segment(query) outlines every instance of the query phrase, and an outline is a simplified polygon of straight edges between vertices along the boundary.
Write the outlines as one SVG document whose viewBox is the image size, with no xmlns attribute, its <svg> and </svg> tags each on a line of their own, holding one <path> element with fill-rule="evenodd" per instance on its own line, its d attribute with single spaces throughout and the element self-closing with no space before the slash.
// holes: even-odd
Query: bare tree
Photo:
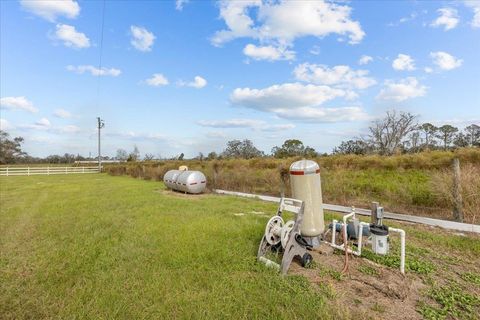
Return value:
<svg viewBox="0 0 480 320">
<path fill-rule="evenodd" d="M 151 161 L 151 160 L 155 159 L 155 155 L 151 153 L 146 153 L 144 156 L 144 161 Z"/>
<path fill-rule="evenodd" d="M 404 139 L 417 128 L 416 116 L 407 112 L 401 112 L 397 113 L 394 109 L 394 111 L 388 111 L 383 119 L 375 120 L 369 128 L 370 133 L 369 137 L 375 148 L 380 154 L 390 155 L 397 149 L 402 146 Z"/>
</svg>

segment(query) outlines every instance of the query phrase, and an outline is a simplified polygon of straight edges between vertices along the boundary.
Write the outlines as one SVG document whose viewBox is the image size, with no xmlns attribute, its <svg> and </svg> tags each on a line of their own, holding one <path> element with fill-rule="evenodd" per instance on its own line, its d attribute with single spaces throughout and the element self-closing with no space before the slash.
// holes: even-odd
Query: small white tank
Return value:
<svg viewBox="0 0 480 320">
<path fill-rule="evenodd" d="M 166 186 L 171 189 L 175 190 L 194 194 L 198 194 L 204 192 L 206 185 L 206 178 L 204 174 L 199 171 L 181 170 L 169 170 L 164 176 L 163 180 Z"/>
<path fill-rule="evenodd" d="M 324 232 L 324 216 L 322 204 L 322 197 L 320 173 L 319 165 L 315 161 L 307 160 L 301 160 L 293 163 L 290 167 L 290 178 L 292 194 L 293 198 L 301 200 L 304 202 L 304 217 L 301 229 L 301 235 L 308 237 L 316 237 L 320 235 Z"/>
</svg>

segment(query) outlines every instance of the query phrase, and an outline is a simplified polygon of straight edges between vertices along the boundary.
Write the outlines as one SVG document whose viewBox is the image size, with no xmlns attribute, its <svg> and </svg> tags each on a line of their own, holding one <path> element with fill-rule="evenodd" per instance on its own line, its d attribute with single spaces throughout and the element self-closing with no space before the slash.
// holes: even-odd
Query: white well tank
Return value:
<svg viewBox="0 0 480 320">
<path fill-rule="evenodd" d="M 199 171 L 183 170 L 170 170 L 165 173 L 163 180 L 166 186 L 171 189 L 188 193 L 194 194 L 198 194 L 204 192 L 206 185 L 206 178 L 204 174 Z"/>
<path fill-rule="evenodd" d="M 301 230 L 301 235 L 307 237 L 319 237 L 324 231 L 324 214 L 322 204 L 322 197 L 320 173 L 320 167 L 315 161 L 309 160 L 301 160 L 293 163 L 290 167 L 290 178 L 292 194 L 293 198 L 301 200 L 304 202 L 304 216 Z"/>
</svg>

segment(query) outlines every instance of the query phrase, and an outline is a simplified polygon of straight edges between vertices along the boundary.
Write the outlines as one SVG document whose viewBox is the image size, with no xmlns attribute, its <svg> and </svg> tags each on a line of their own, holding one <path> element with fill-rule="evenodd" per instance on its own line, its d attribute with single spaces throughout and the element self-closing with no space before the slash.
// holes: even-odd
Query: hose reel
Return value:
<svg viewBox="0 0 480 320">
<path fill-rule="evenodd" d="M 298 256 L 301 260 L 302 266 L 305 266 L 313 260 L 312 256 L 306 251 L 311 249 L 311 247 L 300 234 L 300 229 L 303 219 L 303 213 L 304 205 L 302 201 L 296 199 L 282 198 L 276 215 L 269 219 L 266 225 L 264 235 L 260 244 L 257 256 L 258 260 L 264 263 L 268 266 L 274 267 L 280 270 L 282 274 L 286 274 L 293 259 Z M 271 260 L 266 257 L 269 252 L 283 252 L 282 262 L 279 264 Z M 285 210 L 295 213 L 295 220 L 290 220 L 285 223 L 282 217 L 282 212 Z"/>
</svg>

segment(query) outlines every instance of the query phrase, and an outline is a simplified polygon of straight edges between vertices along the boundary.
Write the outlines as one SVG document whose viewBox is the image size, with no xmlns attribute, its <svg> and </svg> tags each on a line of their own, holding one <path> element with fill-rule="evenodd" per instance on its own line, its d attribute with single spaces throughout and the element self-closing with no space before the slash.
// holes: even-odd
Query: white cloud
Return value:
<svg viewBox="0 0 480 320">
<path fill-rule="evenodd" d="M 162 74 L 156 73 L 158 74 L 153 74 L 151 78 L 145 80 L 146 83 L 151 86 L 164 86 L 169 84 L 169 82 L 167 78 Z"/>
<path fill-rule="evenodd" d="M 429 56 L 433 59 L 433 63 L 443 70 L 451 70 L 457 68 L 461 66 L 463 62 L 463 60 L 455 58 L 455 57 L 445 52 L 440 51 L 436 52 L 431 52 Z"/>
<path fill-rule="evenodd" d="M 430 67 L 425 67 L 424 69 L 425 73 L 432 73 L 433 71 L 434 70 Z"/>
<path fill-rule="evenodd" d="M 194 81 L 190 82 L 179 81 L 178 80 L 177 85 L 182 86 L 187 86 L 199 89 L 205 87 L 207 84 L 207 80 L 206 80 L 200 76 L 195 76 L 194 79 Z"/>
<path fill-rule="evenodd" d="M 412 98 L 424 96 L 426 93 L 427 87 L 420 84 L 418 80 L 414 77 L 408 77 L 397 82 L 389 80 L 385 80 L 384 87 L 377 96 L 376 99 L 381 100 L 389 100 L 399 102 L 407 100 Z"/>
<path fill-rule="evenodd" d="M 2 97 L 0 100 L 0 106 L 6 109 L 11 109 L 13 110 L 18 109 L 26 111 L 33 113 L 38 112 L 38 109 L 34 107 L 32 102 L 27 99 L 23 96 L 20 96 L 16 97 Z"/>
<path fill-rule="evenodd" d="M 51 126 L 51 124 L 49 120 L 46 118 L 44 117 L 35 122 L 35 126 L 36 125 L 40 127 L 44 127 L 47 128 Z"/>
<path fill-rule="evenodd" d="M 433 21 L 430 25 L 430 26 L 435 27 L 441 27 L 443 26 L 445 31 L 447 31 L 453 29 L 458 25 L 459 21 L 457 10 L 452 8 L 441 8 L 436 11 L 439 13 L 439 17 Z"/>
<path fill-rule="evenodd" d="M 58 109 L 53 112 L 54 116 L 65 119 L 71 118 L 72 116 L 73 115 L 69 112 L 63 109 Z"/>
<path fill-rule="evenodd" d="M 471 22 L 471 26 L 474 28 L 480 28 L 480 1 L 474 0 L 466 0 L 468 1 L 464 1 L 465 5 L 468 7 L 472 8 L 474 15 L 474 16 Z"/>
<path fill-rule="evenodd" d="M 0 119 L 0 130 L 6 131 L 7 130 L 11 130 L 15 128 L 11 123 L 10 125 L 10 122 L 5 119 L 1 118 Z"/>
<path fill-rule="evenodd" d="M 277 116 L 287 119 L 300 121 L 311 122 L 337 122 L 352 121 L 367 120 L 369 117 L 362 108 L 358 107 L 325 108 L 302 107 L 297 109 L 280 109 L 276 111 Z"/>
<path fill-rule="evenodd" d="M 182 11 L 184 6 L 190 1 L 188 0 L 176 0 L 175 6 L 176 10 L 181 11 Z"/>
<path fill-rule="evenodd" d="M 366 55 L 362 55 L 359 60 L 358 63 L 360 65 L 365 65 L 373 61 L 373 57 Z"/>
<path fill-rule="evenodd" d="M 324 122 L 352 120 L 356 120 L 366 117 L 365 113 L 359 107 L 345 108 L 318 108 L 321 104 L 339 97 L 348 98 L 350 92 L 340 89 L 338 89 L 323 85 L 316 85 L 310 84 L 306 85 L 299 83 L 286 83 L 279 85 L 275 85 L 262 89 L 239 88 L 235 89 L 231 95 L 230 99 L 232 103 L 249 108 L 272 113 L 282 118 L 305 121 Z"/>
<path fill-rule="evenodd" d="M 253 44 L 247 44 L 243 50 L 243 53 L 247 56 L 255 60 L 266 60 L 270 61 L 283 60 L 291 60 L 295 59 L 295 52 L 290 50 L 284 47 L 282 48 L 269 45 L 270 46 L 257 46 Z"/>
<path fill-rule="evenodd" d="M 342 87 L 361 89 L 367 88 L 375 84 L 377 82 L 372 78 L 366 76 L 370 73 L 366 70 L 352 70 L 349 66 L 343 65 L 335 66 L 331 69 L 324 65 L 320 65 L 304 63 L 297 66 L 294 70 L 294 74 L 296 79 L 317 84 L 332 85 L 336 85 Z"/>
<path fill-rule="evenodd" d="M 327 101 L 340 97 L 344 97 L 346 94 L 345 90 L 336 89 L 326 86 L 319 86 L 311 84 L 306 85 L 298 83 L 287 83 L 279 85 L 275 85 L 262 89 L 236 88 L 230 97 L 232 102 L 246 107 L 265 111 L 280 108 L 298 108 L 306 106 L 313 106 L 322 104 Z"/>
<path fill-rule="evenodd" d="M 69 65 L 65 68 L 69 71 L 74 72 L 80 74 L 86 73 L 87 72 L 94 76 L 111 76 L 116 77 L 120 75 L 121 74 L 121 70 L 114 68 L 109 68 L 103 67 L 100 69 L 90 65 L 81 65 L 77 66 Z"/>
<path fill-rule="evenodd" d="M 415 70 L 415 66 L 414 61 L 409 55 L 403 54 L 398 54 L 397 58 L 393 61 L 392 66 L 395 70 L 399 71 L 404 70 L 410 71 Z"/>
<path fill-rule="evenodd" d="M 77 17 L 80 12 L 80 7 L 76 1 L 70 0 L 65 0 L 61 1 L 57 0 L 21 0 L 20 2 L 23 8 L 30 12 L 43 18 L 51 22 L 55 21 L 57 17 L 62 16 L 73 19 Z"/>
<path fill-rule="evenodd" d="M 156 38 L 154 34 L 143 27 L 135 26 L 132 25 L 130 28 L 131 34 L 132 36 L 131 43 L 137 50 L 145 52 L 150 51 L 151 51 L 153 45 Z"/>
<path fill-rule="evenodd" d="M 231 40 L 242 37 L 250 37 L 264 42 L 269 41 L 285 45 L 291 45 L 296 38 L 308 36 L 324 37 L 331 34 L 337 34 L 350 37 L 350 43 L 357 43 L 361 41 L 365 34 L 358 21 L 353 21 L 350 16 L 351 7 L 323 1 L 295 1 L 289 0 L 276 2 L 256 0 L 244 1 L 225 1 L 220 2 L 220 16 L 226 23 L 227 29 L 216 32 L 212 39 L 213 45 L 221 45 Z M 249 15 L 254 9 L 258 10 L 256 15 Z"/>
<path fill-rule="evenodd" d="M 78 49 L 82 48 L 86 48 L 90 47 L 90 41 L 88 37 L 83 33 L 77 31 L 74 26 L 63 24 L 57 24 L 56 27 L 55 38 L 63 42 L 66 47 L 70 47 Z"/>
<path fill-rule="evenodd" d="M 253 119 L 228 119 L 226 120 L 201 120 L 196 123 L 203 127 L 222 128 L 249 128 L 257 130 L 266 131 L 282 131 L 291 129 L 296 127 L 292 124 L 278 124 L 274 125 L 268 124 L 265 121 Z"/>
</svg>

